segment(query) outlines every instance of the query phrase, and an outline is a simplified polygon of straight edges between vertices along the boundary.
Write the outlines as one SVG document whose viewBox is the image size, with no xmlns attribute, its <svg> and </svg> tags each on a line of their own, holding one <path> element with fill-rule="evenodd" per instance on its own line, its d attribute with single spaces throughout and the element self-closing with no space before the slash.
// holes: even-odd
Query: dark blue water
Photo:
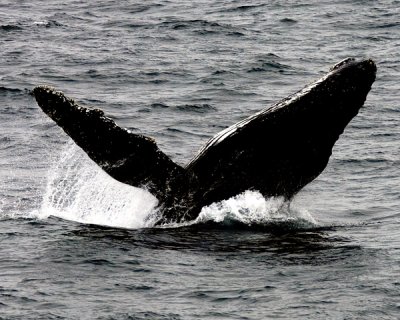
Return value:
<svg viewBox="0 0 400 320">
<path fill-rule="evenodd" d="M 0 7 L 0 319 L 397 319 L 400 309 L 400 107 L 400 1 L 226 1 L 90 1 L 3 1 Z M 378 64 L 377 79 L 360 114 L 352 121 L 334 148 L 330 162 L 324 173 L 298 194 L 290 205 L 279 199 L 265 199 L 255 192 L 247 192 L 235 198 L 204 208 L 198 220 L 191 224 L 154 228 L 148 218 L 158 201 L 147 192 L 117 183 L 96 167 L 37 106 L 29 91 L 38 84 L 52 85 L 84 105 L 101 108 L 121 126 L 155 138 L 161 148 L 177 162 L 185 164 L 207 140 L 220 130 L 283 98 L 323 75 L 333 64 L 348 56 L 373 58 Z"/>
</svg>

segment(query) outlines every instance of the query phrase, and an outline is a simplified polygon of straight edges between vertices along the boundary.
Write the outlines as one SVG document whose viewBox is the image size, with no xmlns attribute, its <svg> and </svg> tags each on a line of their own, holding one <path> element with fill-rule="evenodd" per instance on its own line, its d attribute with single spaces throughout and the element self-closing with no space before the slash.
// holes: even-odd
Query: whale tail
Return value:
<svg viewBox="0 0 400 320">
<path fill-rule="evenodd" d="M 32 90 L 38 104 L 46 114 L 60 126 L 88 155 L 97 164 L 112 177 L 119 181 L 133 186 L 144 187 L 160 199 L 164 199 L 176 180 L 185 176 L 185 170 L 173 161 L 159 149 L 153 139 L 139 134 L 135 134 L 126 129 L 120 127 L 111 119 L 105 116 L 102 110 L 85 108 L 76 104 L 74 100 L 68 98 L 61 92 L 47 86 L 39 86 Z"/>
<path fill-rule="evenodd" d="M 157 197 L 164 211 L 158 223 L 195 219 L 201 208 L 214 202 L 229 198 L 249 189 L 258 190 L 265 196 L 282 196 L 290 198 L 320 174 L 327 165 L 333 146 L 347 125 L 363 105 L 376 75 L 376 66 L 372 60 L 363 60 L 347 59 L 335 65 L 325 76 L 285 99 L 233 125 L 214 136 L 185 168 L 180 167 L 159 149 L 153 139 L 133 133 L 119 127 L 100 110 L 81 107 L 62 93 L 46 86 L 36 87 L 33 92 L 40 107 L 51 118 L 102 168 L 111 176 L 121 182 L 139 187 L 145 187 Z"/>
</svg>

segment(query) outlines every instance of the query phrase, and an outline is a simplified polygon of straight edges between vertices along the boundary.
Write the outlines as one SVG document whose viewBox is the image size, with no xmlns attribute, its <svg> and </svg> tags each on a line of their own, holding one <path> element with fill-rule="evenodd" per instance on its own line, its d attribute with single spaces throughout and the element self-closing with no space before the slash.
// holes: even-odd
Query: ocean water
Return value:
<svg viewBox="0 0 400 320">
<path fill-rule="evenodd" d="M 74 0 L 24 1 L 0 0 L 0 319 L 399 319 L 400 309 L 400 1 L 390 0 L 366 1 L 208 1 L 131 1 L 99 0 L 87 2 Z M 378 66 L 377 78 L 363 108 L 338 141 L 326 170 L 289 203 L 279 198 L 264 199 L 259 193 L 249 191 L 203 209 L 197 220 L 186 224 L 152 227 L 158 200 L 146 191 L 118 183 L 104 173 L 40 110 L 30 92 L 38 84 L 52 85 L 83 105 L 102 109 L 121 126 L 155 138 L 161 149 L 181 164 L 188 162 L 208 139 L 222 129 L 283 98 L 323 75 L 332 65 L 348 56 L 373 58 Z"/>
</svg>

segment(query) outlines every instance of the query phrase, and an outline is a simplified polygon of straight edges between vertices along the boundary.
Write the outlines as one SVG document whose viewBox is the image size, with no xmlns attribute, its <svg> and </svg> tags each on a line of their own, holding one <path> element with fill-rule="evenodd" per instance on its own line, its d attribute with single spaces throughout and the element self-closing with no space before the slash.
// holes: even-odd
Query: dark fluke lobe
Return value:
<svg viewBox="0 0 400 320">
<path fill-rule="evenodd" d="M 95 162 L 112 177 L 119 181 L 130 185 L 146 187 L 159 198 L 163 199 L 164 191 L 170 188 L 168 184 L 171 176 L 178 176 L 183 170 L 159 150 L 154 139 L 133 133 L 116 125 L 114 121 L 104 115 L 102 110 L 85 108 L 78 105 L 71 99 L 67 98 L 63 93 L 46 86 L 35 87 L 33 92 L 38 103 L 42 110 L 64 130 L 89 156 Z"/>
<path fill-rule="evenodd" d="M 195 219 L 203 206 L 234 196 L 246 190 L 258 190 L 265 196 L 283 196 L 289 199 L 321 173 L 327 165 L 333 146 L 347 125 L 363 105 L 371 86 L 375 79 L 376 67 L 373 61 L 348 58 L 334 65 L 325 76 L 300 91 L 220 132 L 209 141 L 192 161 L 184 168 L 176 164 L 159 149 L 153 139 L 133 133 L 119 127 L 100 110 L 81 107 L 62 93 L 45 86 L 36 87 L 33 92 L 40 107 L 51 118 L 101 167 L 112 177 L 124 183 L 140 187 L 145 187 L 159 199 L 162 215 L 157 223 L 176 222 Z"/>
</svg>

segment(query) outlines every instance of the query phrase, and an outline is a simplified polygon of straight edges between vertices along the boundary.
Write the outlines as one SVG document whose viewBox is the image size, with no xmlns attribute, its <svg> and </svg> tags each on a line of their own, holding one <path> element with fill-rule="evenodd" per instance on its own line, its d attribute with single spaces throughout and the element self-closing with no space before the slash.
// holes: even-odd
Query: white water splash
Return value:
<svg viewBox="0 0 400 320">
<path fill-rule="evenodd" d="M 60 156 L 50 169 L 47 186 L 40 209 L 32 213 L 31 217 L 42 219 L 52 216 L 83 223 L 134 229 L 154 226 L 157 216 L 157 199 L 147 191 L 121 183 L 110 177 L 88 158 L 84 152 L 71 142 L 61 152 Z M 298 228 L 306 228 L 313 227 L 317 224 L 313 217 L 305 209 L 292 208 L 291 204 L 280 197 L 266 199 L 259 192 L 247 191 L 239 195 L 203 208 L 195 221 L 177 224 L 169 224 L 162 227 L 178 227 L 211 221 L 223 224 L 229 224 L 237 222 L 248 225 L 260 225 L 277 224 L 288 225 Z"/>
<path fill-rule="evenodd" d="M 278 197 L 264 198 L 259 192 L 253 191 L 246 191 L 236 196 L 231 198 L 211 205 L 203 208 L 195 222 L 200 223 L 210 221 L 226 224 L 237 222 L 249 225 L 261 225 L 276 224 L 289 225 L 300 228 L 307 228 L 314 227 L 318 224 L 307 210 L 296 208 L 292 208 L 290 202 L 285 201 L 283 197 Z"/>
<path fill-rule="evenodd" d="M 95 164 L 74 144 L 70 143 L 62 150 L 60 158 L 56 161 L 51 169 L 46 190 L 41 208 L 37 214 L 37 218 L 46 218 L 50 215 L 83 223 L 103 225 L 133 229 L 153 226 L 156 218 L 155 209 L 157 205 L 157 199 L 147 191 L 121 183 L 110 177 Z"/>
</svg>

